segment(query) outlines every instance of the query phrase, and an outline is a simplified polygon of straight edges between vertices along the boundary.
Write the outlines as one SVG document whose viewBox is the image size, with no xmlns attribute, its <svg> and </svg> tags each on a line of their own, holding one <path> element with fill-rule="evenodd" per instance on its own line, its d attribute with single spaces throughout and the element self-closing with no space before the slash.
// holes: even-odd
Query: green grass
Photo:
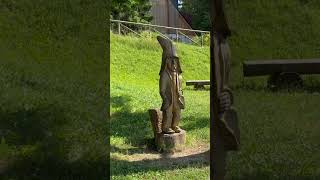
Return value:
<svg viewBox="0 0 320 180">
<path fill-rule="evenodd" d="M 58 179 L 65 178 L 69 179 L 76 178 L 100 179 L 107 175 L 106 166 L 108 165 L 107 152 L 105 111 L 106 107 L 106 79 L 105 42 L 101 40 L 106 38 L 104 27 L 101 22 L 106 20 L 103 14 L 105 5 L 101 0 L 94 3 L 75 1 L 6 1 L 1 1 L 0 11 L 0 129 L 1 149 L 0 160 L 10 164 L 5 174 L 1 174 L 1 179 Z"/>
<path fill-rule="evenodd" d="M 113 175 L 113 179 L 150 179 L 154 178 L 167 179 L 174 174 L 179 179 L 182 179 L 188 175 L 191 179 L 197 178 L 196 174 L 201 174 L 200 176 L 204 178 L 208 176 L 208 163 L 204 162 L 198 162 L 191 164 L 168 165 L 168 167 L 162 164 L 151 166 L 141 162 L 130 163 L 130 157 L 126 158 L 120 158 L 130 154 L 134 153 L 142 154 L 150 148 L 153 135 L 148 113 L 148 109 L 153 108 L 160 108 L 161 101 L 158 84 L 162 50 L 155 40 L 143 40 L 136 38 L 111 35 L 111 122 L 111 172 Z M 187 131 L 187 148 L 196 148 L 202 145 L 209 146 L 209 91 L 193 91 L 193 89 L 184 85 L 184 92 L 186 104 L 186 110 L 182 112 L 181 127 Z M 184 79 L 209 79 L 209 58 L 208 53 L 209 47 L 203 48 L 181 44 L 178 44 L 178 50 L 181 55 L 181 59 Z M 198 58 L 198 62 L 193 60 Z M 200 69 L 203 73 L 198 73 Z"/>
<path fill-rule="evenodd" d="M 230 40 L 232 56 L 231 84 L 235 98 L 235 106 L 238 111 L 241 131 L 241 148 L 239 152 L 232 152 L 228 157 L 228 171 L 227 178 L 241 180 L 250 179 L 320 179 L 320 157 L 319 124 L 320 80 L 319 75 L 303 76 L 305 84 L 303 88 L 295 90 L 282 90 L 275 92 L 266 89 L 267 77 L 244 78 L 242 74 L 242 62 L 246 60 L 261 59 L 320 58 L 320 25 L 319 3 L 313 0 L 305 1 L 292 0 L 280 1 L 243 1 L 229 0 L 226 5 L 233 35 Z M 209 165 L 203 161 L 188 163 L 179 163 L 180 160 L 172 160 L 175 164 L 163 165 L 156 160 L 132 161 L 135 157 L 145 153 L 150 147 L 152 132 L 147 110 L 154 107 L 160 107 L 161 100 L 158 90 L 159 71 L 162 51 L 156 40 L 144 40 L 136 38 L 111 35 L 111 42 L 111 170 L 113 179 L 173 179 L 184 179 L 185 175 L 190 179 L 206 179 L 209 175 Z M 187 130 L 187 148 L 194 148 L 200 144 L 209 144 L 209 91 L 194 91 L 193 88 L 183 86 L 187 105 L 180 125 Z M 181 57 L 184 81 L 194 79 L 209 79 L 209 47 L 202 48 L 177 43 L 177 48 Z"/>
</svg>

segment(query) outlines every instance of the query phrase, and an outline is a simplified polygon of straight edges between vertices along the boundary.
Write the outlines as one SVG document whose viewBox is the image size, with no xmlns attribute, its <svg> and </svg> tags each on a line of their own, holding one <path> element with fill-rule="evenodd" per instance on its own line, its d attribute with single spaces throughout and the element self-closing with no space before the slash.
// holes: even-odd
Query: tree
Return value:
<svg viewBox="0 0 320 180">
<path fill-rule="evenodd" d="M 183 2 L 182 6 L 181 11 L 186 13 L 191 14 L 192 18 L 192 25 L 191 23 L 192 28 L 197 29 L 206 30 L 210 30 L 210 7 L 209 5 L 210 1 L 208 0 L 184 0 L 181 2 Z"/>
<path fill-rule="evenodd" d="M 146 23 L 151 21 L 152 17 L 150 13 L 151 5 L 150 0 L 112 0 L 111 7 L 111 19 L 122 20 L 137 22 L 142 22 Z"/>
</svg>

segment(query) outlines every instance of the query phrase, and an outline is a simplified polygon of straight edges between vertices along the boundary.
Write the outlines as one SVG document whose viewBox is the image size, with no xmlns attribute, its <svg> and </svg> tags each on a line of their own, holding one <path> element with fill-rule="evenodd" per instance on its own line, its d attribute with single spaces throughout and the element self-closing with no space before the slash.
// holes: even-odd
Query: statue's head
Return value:
<svg viewBox="0 0 320 180">
<path fill-rule="evenodd" d="M 222 0 L 215 0 L 210 2 L 212 3 L 210 4 L 211 8 L 210 18 L 212 22 L 213 31 L 225 37 L 225 38 L 231 35 L 231 31 L 229 25 L 228 20 L 225 14 L 224 5 L 224 1 Z"/>
<path fill-rule="evenodd" d="M 162 57 L 162 62 L 160 71 L 159 75 L 162 71 L 167 68 L 172 71 L 177 71 L 178 73 L 182 73 L 180 62 L 176 49 L 171 40 L 165 38 L 160 36 L 157 36 L 157 39 L 161 46 L 163 50 Z"/>
<path fill-rule="evenodd" d="M 180 67 L 179 60 L 179 58 L 177 57 L 168 57 L 166 60 L 166 68 L 171 71 L 177 72 L 179 67 Z M 181 71 L 181 68 L 180 69 Z"/>
</svg>

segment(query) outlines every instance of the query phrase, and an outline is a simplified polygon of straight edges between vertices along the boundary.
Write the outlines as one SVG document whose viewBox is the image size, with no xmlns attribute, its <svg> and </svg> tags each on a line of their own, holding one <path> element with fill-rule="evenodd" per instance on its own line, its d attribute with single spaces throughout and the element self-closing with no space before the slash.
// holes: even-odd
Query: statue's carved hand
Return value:
<svg viewBox="0 0 320 180">
<path fill-rule="evenodd" d="M 230 109 L 232 104 L 233 104 L 232 95 L 230 91 L 224 91 L 220 94 L 219 99 L 219 112 L 221 113 L 226 111 Z"/>
</svg>

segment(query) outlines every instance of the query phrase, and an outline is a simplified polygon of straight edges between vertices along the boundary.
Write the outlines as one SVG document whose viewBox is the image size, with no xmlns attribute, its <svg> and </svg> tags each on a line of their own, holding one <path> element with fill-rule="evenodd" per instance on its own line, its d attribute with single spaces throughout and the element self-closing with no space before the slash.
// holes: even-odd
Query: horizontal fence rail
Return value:
<svg viewBox="0 0 320 180">
<path fill-rule="evenodd" d="M 116 22 L 128 24 L 132 24 L 145 26 L 152 27 L 164 28 L 169 29 L 180 30 L 193 32 L 206 33 L 210 33 L 210 31 L 195 30 L 191 29 L 178 28 L 165 26 L 158 25 L 148 24 L 143 23 L 133 22 L 118 20 L 109 20 L 112 22 Z"/>
<path fill-rule="evenodd" d="M 141 34 L 142 32 L 146 32 L 150 33 L 150 37 L 152 32 L 162 36 L 168 39 L 175 40 L 176 42 L 180 42 L 189 44 L 193 44 L 201 46 L 204 46 L 204 36 L 207 35 L 210 37 L 210 31 L 197 30 L 173 27 L 157 25 L 143 23 L 124 21 L 120 20 L 116 20 L 110 19 L 111 24 L 110 29 L 114 32 L 125 35 L 129 33 L 138 37 L 142 37 Z"/>
</svg>

